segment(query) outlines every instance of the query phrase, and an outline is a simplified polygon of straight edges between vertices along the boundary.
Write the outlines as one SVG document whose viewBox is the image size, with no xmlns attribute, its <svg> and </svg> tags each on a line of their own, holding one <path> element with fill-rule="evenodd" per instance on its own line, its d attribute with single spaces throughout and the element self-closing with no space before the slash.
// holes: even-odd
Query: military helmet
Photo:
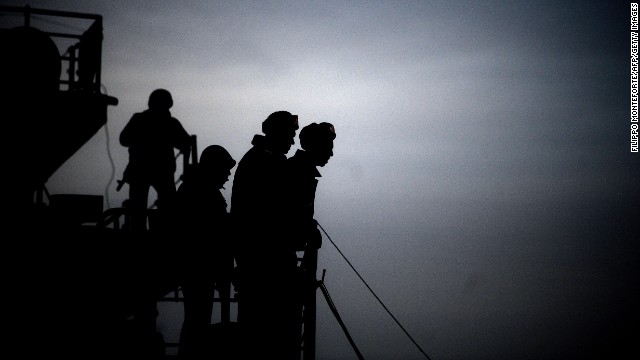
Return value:
<svg viewBox="0 0 640 360">
<path fill-rule="evenodd" d="M 204 149 L 201 155 L 200 160 L 200 164 L 206 167 L 213 166 L 218 166 L 229 169 L 233 168 L 236 164 L 236 162 L 231 156 L 225 148 L 219 145 L 210 145 Z"/>
<path fill-rule="evenodd" d="M 298 115 L 293 115 L 287 111 L 276 111 L 269 115 L 262 123 L 262 131 L 266 136 L 272 133 L 281 132 L 288 130 L 298 130 Z"/>
<path fill-rule="evenodd" d="M 325 122 L 318 123 L 312 123 L 304 127 L 300 132 L 299 136 L 300 144 L 303 149 L 307 149 L 314 145 L 318 144 L 325 143 L 332 141 L 336 138 L 335 128 L 331 123 Z"/>
<path fill-rule="evenodd" d="M 173 104 L 173 100 L 171 95 L 169 91 L 164 89 L 156 89 L 150 94 L 148 102 L 148 107 L 151 109 L 162 109 L 167 110 L 171 108 Z"/>
</svg>

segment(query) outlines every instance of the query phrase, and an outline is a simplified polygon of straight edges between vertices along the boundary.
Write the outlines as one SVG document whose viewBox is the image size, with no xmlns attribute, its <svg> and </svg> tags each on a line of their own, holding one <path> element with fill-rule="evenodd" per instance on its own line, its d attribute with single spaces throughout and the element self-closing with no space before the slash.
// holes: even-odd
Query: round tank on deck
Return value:
<svg viewBox="0 0 640 360">
<path fill-rule="evenodd" d="M 50 36 L 36 28 L 20 26 L 2 32 L 3 41 L 2 56 L 2 70 L 5 74 L 1 77 L 6 81 L 4 85 L 8 92 L 16 95 L 33 96 L 39 94 L 49 94 L 58 90 L 61 70 L 61 60 L 58 48 Z"/>
</svg>

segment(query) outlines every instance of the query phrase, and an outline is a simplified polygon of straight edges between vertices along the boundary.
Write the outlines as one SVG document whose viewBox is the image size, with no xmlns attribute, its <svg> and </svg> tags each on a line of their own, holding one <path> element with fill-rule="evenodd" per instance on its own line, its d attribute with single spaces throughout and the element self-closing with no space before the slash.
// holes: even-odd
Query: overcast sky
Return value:
<svg viewBox="0 0 640 360">
<path fill-rule="evenodd" d="M 166 87 L 174 96 L 173 112 L 189 133 L 197 135 L 199 148 L 220 143 L 239 161 L 268 114 L 281 109 L 300 115 L 300 126 L 323 121 L 334 123 L 337 134 L 333 159 L 324 167 L 317 191 L 316 218 L 353 265 L 421 347 L 432 359 L 564 359 L 587 354 L 594 347 L 611 351 L 637 334 L 637 301 L 638 217 L 640 154 L 630 153 L 629 90 L 629 5 L 625 2 L 601 1 L 227 1 L 6 1 L 2 4 L 102 14 L 104 25 L 102 81 L 106 92 L 120 101 L 109 108 L 108 123 L 46 183 L 50 193 L 105 194 L 107 206 L 119 206 L 128 192 L 114 190 L 127 162 L 127 152 L 116 140 L 133 113 L 144 110 L 151 90 Z M 424 359 L 325 237 L 319 257 L 319 269 L 327 269 L 325 282 L 351 334 L 366 359 Z M 319 292 L 317 360 L 356 358 Z M 180 308 L 169 308 L 159 326 L 171 337 Z M 626 322 L 636 325 L 632 333 L 620 331 Z M 223 191 L 230 197 L 231 180 Z"/>
</svg>

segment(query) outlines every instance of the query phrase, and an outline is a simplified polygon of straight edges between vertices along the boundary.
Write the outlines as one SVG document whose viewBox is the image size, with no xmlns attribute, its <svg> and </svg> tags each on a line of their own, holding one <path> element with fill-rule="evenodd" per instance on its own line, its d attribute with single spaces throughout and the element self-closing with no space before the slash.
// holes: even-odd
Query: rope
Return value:
<svg viewBox="0 0 640 360">
<path fill-rule="evenodd" d="M 385 310 L 392 318 L 407 336 L 418 349 L 427 359 L 432 360 L 422 349 L 408 332 L 400 323 L 396 318 L 389 310 L 371 288 L 354 267 L 346 257 L 341 251 L 322 226 L 318 222 L 318 227 L 321 229 L 328 239 L 337 250 L 347 263 L 352 269 L 372 294 Z"/>
</svg>

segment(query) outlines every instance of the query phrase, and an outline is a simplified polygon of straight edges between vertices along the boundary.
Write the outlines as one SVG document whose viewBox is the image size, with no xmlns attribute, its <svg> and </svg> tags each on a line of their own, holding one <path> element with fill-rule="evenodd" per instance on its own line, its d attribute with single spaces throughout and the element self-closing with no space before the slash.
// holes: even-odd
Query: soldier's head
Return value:
<svg viewBox="0 0 640 360">
<path fill-rule="evenodd" d="M 166 110 L 170 109 L 173 105 L 173 100 L 170 92 L 164 89 L 156 89 L 151 93 L 149 97 L 148 104 L 149 109 L 156 110 Z"/>
<path fill-rule="evenodd" d="M 232 168 L 236 165 L 236 161 L 231 156 L 224 147 L 217 145 L 210 145 L 203 150 L 200 159 L 199 166 L 209 179 L 216 188 L 221 188 L 228 181 Z"/>
<path fill-rule="evenodd" d="M 333 155 L 333 142 L 336 137 L 335 129 L 332 124 L 325 122 L 318 123 L 312 123 L 306 126 L 300 131 L 299 138 L 302 149 L 309 153 L 317 166 L 325 166 L 329 160 Z"/>
<path fill-rule="evenodd" d="M 268 116 L 262 123 L 262 131 L 267 139 L 273 151 L 282 154 L 286 154 L 294 143 L 295 134 L 299 127 L 298 124 L 298 115 L 293 115 L 287 111 L 276 111 Z"/>
</svg>

